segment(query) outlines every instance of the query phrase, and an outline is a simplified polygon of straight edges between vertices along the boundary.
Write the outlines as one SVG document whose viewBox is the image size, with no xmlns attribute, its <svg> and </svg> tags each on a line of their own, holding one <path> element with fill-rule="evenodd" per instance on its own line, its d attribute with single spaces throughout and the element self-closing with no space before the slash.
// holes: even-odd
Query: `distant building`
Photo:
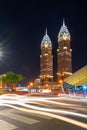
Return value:
<svg viewBox="0 0 87 130">
<path fill-rule="evenodd" d="M 62 82 L 65 78 L 70 76 L 72 73 L 72 48 L 71 50 L 70 45 L 71 37 L 66 25 L 65 24 L 64 20 L 63 19 L 63 24 L 61 28 L 60 29 L 58 36 L 58 43 L 57 56 L 58 60 L 57 58 L 57 66 L 58 64 L 57 71 L 58 79 L 58 83 L 62 83 Z"/>
<path fill-rule="evenodd" d="M 35 88 L 39 88 L 41 84 L 40 78 L 36 78 L 34 81 L 34 86 Z"/>
<path fill-rule="evenodd" d="M 40 63 L 40 74 L 41 84 L 46 86 L 47 87 L 48 87 L 52 84 L 53 80 L 53 62 L 52 47 L 52 43 L 47 33 L 47 29 L 46 28 L 46 32 L 42 40 L 41 44 L 41 48 Z"/>
</svg>

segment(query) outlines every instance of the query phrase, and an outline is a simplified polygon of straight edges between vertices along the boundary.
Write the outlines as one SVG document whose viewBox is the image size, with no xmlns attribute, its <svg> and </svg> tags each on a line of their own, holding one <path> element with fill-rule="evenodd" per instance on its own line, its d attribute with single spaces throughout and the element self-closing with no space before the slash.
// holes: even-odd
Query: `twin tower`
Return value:
<svg viewBox="0 0 87 130">
<path fill-rule="evenodd" d="M 58 84 L 62 83 L 64 79 L 72 74 L 72 49 L 70 47 L 70 43 L 71 39 L 70 34 L 64 21 L 63 20 L 63 24 L 60 29 L 58 36 L 58 42 L 57 57 L 57 82 Z M 47 33 L 47 29 L 46 32 L 42 40 L 41 44 L 41 48 L 40 63 L 40 74 L 41 84 L 44 85 L 52 85 L 53 81 L 53 62 L 52 47 L 52 43 Z"/>
</svg>

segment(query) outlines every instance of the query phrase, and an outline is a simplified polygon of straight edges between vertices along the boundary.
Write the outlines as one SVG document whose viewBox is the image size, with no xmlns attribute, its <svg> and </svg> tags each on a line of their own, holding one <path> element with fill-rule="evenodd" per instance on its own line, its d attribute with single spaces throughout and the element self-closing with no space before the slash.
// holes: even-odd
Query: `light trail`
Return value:
<svg viewBox="0 0 87 130">
<path fill-rule="evenodd" d="M 64 106 L 71 106 L 72 107 L 76 106 L 76 107 L 80 107 L 80 105 L 77 105 L 77 104 L 71 104 L 70 102 L 68 105 L 67 103 L 61 103 L 61 102 L 58 102 L 58 101 L 56 102 L 55 101 L 52 101 L 52 99 L 58 99 L 58 97 L 56 98 L 56 97 L 54 97 L 52 98 L 51 96 L 50 98 L 44 97 L 42 98 L 42 97 L 30 97 L 28 98 L 28 97 L 26 97 L 26 95 L 25 96 L 19 96 L 19 95 L 15 94 L 12 95 L 12 94 L 7 94 L 3 96 L 3 95 L 0 97 L 1 99 L 6 99 L 7 98 L 7 99 L 13 100 L 16 99 L 16 100 L 19 100 L 23 102 L 24 101 L 24 102 L 27 102 L 28 101 L 29 102 L 29 101 L 41 101 L 41 102 L 50 103 L 55 105 L 64 105 Z M 12 99 L 12 98 L 14 98 Z M 50 101 L 51 100 L 51 101 Z"/>
<path fill-rule="evenodd" d="M 10 101 L 12 100 L 2 100 L 1 102 L 1 106 L 3 104 L 15 104 L 19 105 L 23 107 L 27 107 L 27 108 L 41 111 L 52 112 L 54 113 L 65 114 L 77 116 L 85 118 L 87 118 L 87 115 L 73 112 L 63 110 L 55 109 L 50 108 L 52 109 L 48 108 L 44 107 L 44 108 L 32 105 L 28 104 L 25 103 L 20 100 L 14 101 L 15 100 Z M 47 102 L 46 100 L 45 103 Z M 42 101 L 41 99 L 40 101 Z"/>
<path fill-rule="evenodd" d="M 25 108 L 21 108 L 11 105 L 7 104 L 3 104 L 3 106 L 11 107 L 11 108 L 19 110 L 26 112 L 38 114 L 42 115 L 47 116 L 58 119 L 62 121 L 64 121 L 71 124 L 78 126 L 82 128 L 87 129 L 87 124 L 84 123 L 73 119 L 67 118 L 69 117 L 65 117 L 58 115 L 56 115 L 51 113 L 39 111 L 26 109 Z"/>
<path fill-rule="evenodd" d="M 41 99 L 54 100 L 60 100 L 60 99 L 64 100 L 68 100 L 72 101 L 70 100 L 74 101 L 78 101 L 79 98 L 81 102 L 82 100 L 83 102 L 87 101 L 87 98 L 79 97 L 78 98 L 78 99 L 74 97 L 75 98 L 70 98 L 70 96 L 68 96 L 60 97 L 62 96 L 58 97 L 60 96 L 54 97 L 37 97 L 33 96 L 33 97 L 26 95 L 28 94 L 24 95 L 12 94 L 3 94 L 5 95 L 1 95 L 0 98 L 0 99 L 5 98 L 12 98 L 10 97 L 15 98 L 21 98 L 25 100 L 27 98 L 28 100 L 28 97 L 30 101 L 32 99 L 36 100 L 39 99 L 37 100 Z"/>
<path fill-rule="evenodd" d="M 79 113 L 69 111 L 56 109 L 50 108 L 48 108 L 44 107 L 44 108 L 33 105 L 27 104 L 25 103 L 30 103 L 32 102 L 36 104 L 36 103 L 40 104 L 37 102 L 43 102 L 44 104 L 49 103 L 50 105 L 54 104 L 52 105 L 62 105 L 64 107 L 79 107 L 82 105 L 74 104 L 63 103 L 56 101 L 58 102 L 52 100 L 56 100 L 57 99 L 58 101 L 59 97 L 56 98 L 57 97 L 34 97 L 20 96 L 16 94 L 16 95 L 14 94 L 10 95 L 6 94 L 8 95 L 4 95 L 0 96 L 0 106 L 6 106 L 11 107 L 18 110 L 29 112 L 43 115 L 47 116 L 47 115 L 54 118 L 59 119 L 66 122 L 73 124 L 86 129 L 87 128 L 87 124 L 86 124 L 82 122 L 77 121 L 66 117 L 63 117 L 63 113 L 65 116 L 65 114 L 72 115 L 84 118 L 87 118 L 87 115 Z M 15 106 L 12 105 L 10 104 L 19 105 L 22 107 L 26 107 L 24 108 L 22 108 Z M 73 100 L 77 101 L 77 99 L 71 100 L 72 99 L 67 99 L 68 102 L 68 100 L 75 101 Z M 66 98 L 64 97 L 65 98 L 61 97 L 63 98 L 60 97 L 60 99 L 64 99 Z M 85 101 L 87 102 L 86 100 L 82 100 L 82 101 L 86 102 Z M 57 113 L 57 116 L 56 114 L 54 114 L 52 113 Z M 60 115 L 58 115 L 58 114 L 62 114 L 62 116 Z M 25 109 L 28 108 L 30 109 Z M 32 109 L 34 110 L 29 110 Z"/>
<path fill-rule="evenodd" d="M 33 100 L 35 99 L 32 100 L 31 98 L 31 102 L 32 101 L 39 101 L 52 104 L 56 105 L 69 106 L 70 107 L 71 106 L 72 107 L 77 106 L 75 107 L 80 107 L 80 105 L 79 105 L 75 104 L 77 105 L 73 104 L 69 104 L 58 102 L 52 101 L 45 99 L 38 99 L 40 100 L 37 99 Z M 29 103 L 26 101 L 30 101 L 30 100 L 27 99 L 23 100 L 27 102 L 25 103 Z"/>
<path fill-rule="evenodd" d="M 66 115 L 64 114 L 72 115 L 80 117 L 87 118 L 87 115 L 79 113 L 69 111 L 68 109 L 68 111 L 64 110 L 55 109 L 51 108 L 47 108 L 45 107 L 43 108 L 38 106 L 27 104 L 25 103 L 29 103 L 33 102 L 34 103 L 35 101 L 35 105 L 37 102 L 39 105 L 38 101 L 43 102 L 44 102 L 44 104 L 48 103 L 56 105 L 62 105 L 65 109 L 65 106 L 69 106 L 69 108 L 73 106 L 74 107 L 80 107 L 80 105 L 62 103 L 48 100 L 49 99 L 51 99 L 49 98 L 42 98 L 38 97 L 40 98 L 36 97 L 31 98 L 33 97 L 26 98 L 28 97 L 24 96 L 21 96 L 13 94 L 15 95 L 10 94 L 12 95 L 10 95 L 6 94 L 8 95 L 4 95 L 0 96 L 0 106 L 2 106 L 4 104 L 14 104 L 19 105 L 23 107 L 27 107 L 27 108 L 36 110 L 49 112 L 54 113 L 62 114 Z M 7 97 L 7 101 L 6 99 Z M 52 96 L 51 98 L 52 99 Z M 78 109 L 79 111 L 79 108 Z"/>
<path fill-rule="evenodd" d="M 35 106 L 27 104 L 21 103 L 18 104 L 21 105 L 21 106 L 33 109 L 43 111 L 56 113 L 61 114 L 65 114 L 72 115 L 80 117 L 87 118 L 87 115 L 73 112 L 62 110 L 55 109 L 45 108 Z"/>
</svg>

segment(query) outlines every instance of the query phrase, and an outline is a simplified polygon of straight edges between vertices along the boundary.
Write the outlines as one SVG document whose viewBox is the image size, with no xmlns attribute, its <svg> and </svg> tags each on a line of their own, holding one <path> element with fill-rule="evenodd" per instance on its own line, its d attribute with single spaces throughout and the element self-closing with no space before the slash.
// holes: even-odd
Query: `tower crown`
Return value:
<svg viewBox="0 0 87 130">
<path fill-rule="evenodd" d="M 62 40 L 68 40 L 66 39 L 70 40 L 71 36 L 70 38 L 70 34 L 68 30 L 66 24 L 65 26 L 65 21 L 63 19 L 63 24 L 60 29 L 58 36 L 58 42 Z"/>
<path fill-rule="evenodd" d="M 46 31 L 41 43 L 41 48 L 44 47 L 42 46 L 49 47 L 47 46 L 52 47 L 52 43 L 47 33 L 47 28 Z"/>
</svg>

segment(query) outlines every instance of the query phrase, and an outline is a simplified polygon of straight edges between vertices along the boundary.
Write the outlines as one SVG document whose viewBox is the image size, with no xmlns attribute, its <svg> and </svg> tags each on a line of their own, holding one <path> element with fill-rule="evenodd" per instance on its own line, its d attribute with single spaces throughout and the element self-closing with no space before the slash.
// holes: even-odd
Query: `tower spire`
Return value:
<svg viewBox="0 0 87 130">
<path fill-rule="evenodd" d="M 67 39 L 70 40 L 70 34 L 68 30 L 66 24 L 65 26 L 65 21 L 63 17 L 63 24 L 60 29 L 58 36 L 58 41 L 61 41 L 63 37 L 63 35 L 67 34 L 65 35 L 67 35 Z"/>
<path fill-rule="evenodd" d="M 41 43 L 41 47 L 43 47 L 46 41 L 48 43 L 50 47 L 52 47 L 52 43 L 49 36 L 48 36 L 47 32 L 47 28 L 46 28 L 44 37 L 43 38 Z"/>
<path fill-rule="evenodd" d="M 65 21 L 63 17 L 63 28 L 65 25 Z"/>
<path fill-rule="evenodd" d="M 47 27 L 45 33 L 47 36 Z"/>
</svg>

